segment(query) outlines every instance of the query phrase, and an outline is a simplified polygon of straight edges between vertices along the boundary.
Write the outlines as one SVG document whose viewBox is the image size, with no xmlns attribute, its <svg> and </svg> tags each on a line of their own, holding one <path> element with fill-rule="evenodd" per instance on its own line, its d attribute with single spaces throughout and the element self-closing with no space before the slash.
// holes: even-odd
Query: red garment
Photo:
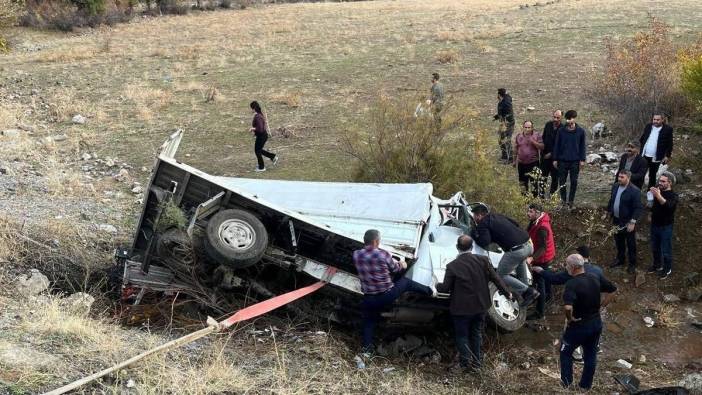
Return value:
<svg viewBox="0 0 702 395">
<path fill-rule="evenodd" d="M 556 251 L 553 233 L 550 220 L 550 216 L 544 211 L 541 216 L 538 218 L 529 226 L 528 231 L 530 237 L 534 245 L 534 251 L 537 251 L 540 247 L 538 233 L 540 229 L 544 229 L 547 233 L 545 251 L 541 256 L 533 260 L 532 264 L 541 266 L 550 262 L 555 258 Z"/>
</svg>

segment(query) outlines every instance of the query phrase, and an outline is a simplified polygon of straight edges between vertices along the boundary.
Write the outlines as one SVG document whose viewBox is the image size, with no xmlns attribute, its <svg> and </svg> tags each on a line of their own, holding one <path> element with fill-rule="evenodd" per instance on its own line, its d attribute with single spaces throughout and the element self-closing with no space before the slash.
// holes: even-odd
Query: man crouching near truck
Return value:
<svg viewBox="0 0 702 395">
<path fill-rule="evenodd" d="M 405 260 L 398 261 L 392 258 L 391 254 L 379 248 L 380 242 L 380 232 L 374 229 L 366 231 L 364 235 L 364 248 L 353 252 L 353 259 L 361 284 L 362 291 L 364 295 L 361 305 L 361 310 L 363 322 L 362 329 L 363 353 L 373 354 L 373 338 L 375 326 L 380 318 L 380 313 L 389 306 L 405 292 L 414 292 L 429 296 L 436 295 L 436 291 L 430 287 L 418 283 L 398 274 L 407 268 Z"/>
<path fill-rule="evenodd" d="M 488 284 L 491 280 L 503 295 L 511 300 L 512 296 L 508 288 L 492 267 L 488 257 L 472 254 L 473 241 L 468 235 L 462 235 L 458 238 L 456 246 L 459 255 L 447 265 L 443 282 L 436 285 L 437 290 L 451 295 L 449 309 L 454 325 L 456 347 L 458 348 L 460 368 L 476 372 L 481 366 L 481 354 L 482 332 L 486 313 L 492 304 Z"/>
</svg>

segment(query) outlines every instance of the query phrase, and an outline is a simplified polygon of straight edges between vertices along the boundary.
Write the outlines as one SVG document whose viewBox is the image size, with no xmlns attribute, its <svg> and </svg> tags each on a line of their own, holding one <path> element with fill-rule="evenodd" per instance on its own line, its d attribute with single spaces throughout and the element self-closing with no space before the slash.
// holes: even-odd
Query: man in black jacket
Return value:
<svg viewBox="0 0 702 395">
<path fill-rule="evenodd" d="M 675 177 L 672 173 L 665 171 L 659 178 L 657 187 L 650 188 L 650 192 L 653 196 L 653 200 L 651 212 L 651 223 L 650 236 L 653 259 L 652 267 L 647 271 L 650 273 L 659 273 L 660 279 L 665 279 L 672 273 L 672 236 L 675 210 L 679 199 L 677 194 L 673 192 L 672 187 L 675 181 Z"/>
<path fill-rule="evenodd" d="M 563 126 L 562 119 L 562 113 L 560 109 L 553 112 L 553 120 L 546 123 L 544 127 L 542 137 L 544 148 L 542 151 L 542 162 L 541 166 L 544 185 L 542 187 L 542 192 L 541 197 L 543 197 L 549 176 L 551 178 L 549 191 L 551 196 L 557 190 L 558 180 L 557 170 L 553 166 L 553 148 L 555 143 L 557 130 Z"/>
<path fill-rule="evenodd" d="M 661 113 L 654 113 L 651 123 L 646 126 L 640 139 L 640 143 L 642 147 L 642 156 L 648 161 L 649 179 L 648 188 L 655 186 L 658 169 L 661 164 L 667 164 L 671 157 L 673 146 L 673 128 L 664 123 L 664 115 Z"/>
<path fill-rule="evenodd" d="M 577 188 L 580 168 L 585 165 L 586 143 L 586 138 L 584 129 L 576 123 L 577 113 L 575 110 L 570 110 L 565 113 L 566 124 L 558 130 L 553 150 L 553 166 L 557 169 L 558 173 L 560 193 L 562 203 L 566 204 L 572 208 Z M 565 182 L 570 177 L 570 187 L 567 195 L 566 193 Z"/>
<path fill-rule="evenodd" d="M 526 259 L 533 254 L 534 249 L 528 233 L 520 228 L 519 224 L 512 219 L 496 213 L 490 213 L 485 205 L 480 204 L 472 209 L 473 216 L 477 224 L 471 235 L 476 244 L 487 251 L 491 243 L 495 243 L 505 252 L 498 265 L 497 272 L 516 295 L 522 298 L 521 307 L 528 306 L 539 296 L 539 292 L 528 285 Z M 511 275 L 512 271 L 516 273 L 516 278 Z"/>
<path fill-rule="evenodd" d="M 511 96 L 506 93 L 506 88 L 498 88 L 498 98 L 497 113 L 493 118 L 500 121 L 499 139 L 499 143 L 501 151 L 501 160 L 505 161 L 508 164 L 513 162 L 512 149 L 512 141 L 511 141 L 515 125 L 515 121 Z"/>
<path fill-rule="evenodd" d="M 621 157 L 618 169 L 617 176 L 615 176 L 615 182 L 617 182 L 619 171 L 624 170 L 628 170 L 632 173 L 630 182 L 640 189 L 642 188 L 647 169 L 648 169 L 648 163 L 639 153 L 639 142 L 633 141 L 627 144 L 625 148 L 625 153 Z"/>
<path fill-rule="evenodd" d="M 468 235 L 463 235 L 458 238 L 456 246 L 459 252 L 458 256 L 446 266 L 446 270 L 443 282 L 436 285 L 437 292 L 450 293 L 451 297 L 449 309 L 454 323 L 456 348 L 458 349 L 460 366 L 464 368 L 477 369 L 481 367 L 481 352 L 482 330 L 486 312 L 492 304 L 488 283 L 493 282 L 499 291 L 509 299 L 513 298 L 510 291 L 494 270 L 488 258 L 484 256 L 472 254 L 473 241 Z"/>
<path fill-rule="evenodd" d="M 635 273 L 636 263 L 636 246 L 635 229 L 637 220 L 640 218 L 643 208 L 641 202 L 640 191 L 637 187 L 630 183 L 631 172 L 627 170 L 620 170 L 617 183 L 613 185 L 610 199 L 608 205 L 608 211 L 612 217 L 614 225 L 617 227 L 617 232 L 614 237 L 617 250 L 617 257 L 615 262 L 613 263 L 612 268 L 624 265 L 626 252 L 628 249 L 628 255 L 629 263 L 627 271 L 632 274 Z"/>
</svg>

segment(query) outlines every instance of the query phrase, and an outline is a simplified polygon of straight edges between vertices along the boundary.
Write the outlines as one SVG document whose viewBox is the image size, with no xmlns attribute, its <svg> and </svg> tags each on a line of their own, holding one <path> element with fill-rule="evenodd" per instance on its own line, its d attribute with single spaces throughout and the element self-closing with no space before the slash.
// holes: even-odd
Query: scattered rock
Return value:
<svg viewBox="0 0 702 395">
<path fill-rule="evenodd" d="M 694 174 L 694 171 L 691 169 L 686 169 L 685 172 L 686 175 L 690 175 Z"/>
<path fill-rule="evenodd" d="M 397 368 L 393 367 L 383 368 L 383 373 L 389 373 L 395 370 Z"/>
<path fill-rule="evenodd" d="M 77 115 L 73 116 L 72 121 L 75 124 L 85 124 L 86 120 L 86 118 L 79 114 L 75 114 Z"/>
<path fill-rule="evenodd" d="M 698 272 L 692 272 L 684 276 L 684 283 L 686 287 L 695 287 L 700 284 L 700 273 Z"/>
<path fill-rule="evenodd" d="M 144 189 L 142 186 L 134 186 L 131 191 L 134 194 L 139 194 L 143 193 Z"/>
<path fill-rule="evenodd" d="M 102 232 L 115 234 L 116 233 L 118 232 L 117 228 L 115 226 L 108 224 L 102 224 L 98 225 L 98 230 Z"/>
<path fill-rule="evenodd" d="M 59 357 L 46 353 L 27 347 L 15 345 L 0 339 L 0 361 L 2 361 L 5 368 L 25 369 L 50 368 L 55 367 L 60 361 Z"/>
<path fill-rule="evenodd" d="M 524 362 L 519 365 L 520 369 L 524 370 L 528 370 L 532 367 L 531 366 L 530 362 L 526 361 L 528 362 Z"/>
<path fill-rule="evenodd" d="M 91 159 L 93 157 L 88 153 L 83 153 L 81 157 L 81 158 L 83 161 L 87 161 Z"/>
<path fill-rule="evenodd" d="M 633 365 L 627 361 L 623 359 L 620 359 L 616 361 L 616 366 L 626 369 L 630 369 Z"/>
<path fill-rule="evenodd" d="M 592 154 L 588 154 L 586 158 L 586 163 L 589 164 L 597 164 L 601 162 L 602 161 L 602 157 L 598 154 L 594 153 Z"/>
<path fill-rule="evenodd" d="M 687 140 L 691 137 L 687 134 L 683 134 L 681 137 L 683 138 L 681 139 Z"/>
<path fill-rule="evenodd" d="M 641 354 L 638 359 L 638 362 L 641 364 L 645 364 L 647 360 L 646 356 L 643 354 Z"/>
<path fill-rule="evenodd" d="M 95 298 L 90 295 L 82 292 L 78 292 L 73 294 L 62 300 L 66 304 L 68 308 L 75 312 L 87 313 L 90 309 L 95 300 Z"/>
<path fill-rule="evenodd" d="M 636 273 L 635 282 L 635 287 L 637 287 L 637 288 L 644 284 L 646 281 L 645 274 L 642 272 L 638 272 Z"/>
<path fill-rule="evenodd" d="M 108 158 L 105 159 L 105 165 L 109 167 L 113 167 L 115 166 L 115 162 L 114 159 L 108 157 Z"/>
<path fill-rule="evenodd" d="M 509 370 L 509 368 L 508 364 L 504 362 L 500 362 L 495 368 L 495 370 L 497 373 L 501 373 L 505 372 Z"/>
<path fill-rule="evenodd" d="M 699 288 L 690 288 L 686 290 L 685 295 L 685 299 L 692 302 L 696 302 L 702 299 L 702 288 L 697 287 Z"/>
<path fill-rule="evenodd" d="M 361 370 L 366 368 L 365 362 L 363 360 L 359 355 L 356 355 L 354 358 L 354 362 L 356 363 L 357 369 Z"/>
<path fill-rule="evenodd" d="M 2 131 L 2 135 L 6 137 L 15 138 L 20 136 L 21 132 L 19 129 L 10 129 Z"/>
<path fill-rule="evenodd" d="M 655 323 L 654 320 L 650 317 L 647 316 L 643 318 L 643 319 L 645 326 L 650 328 L 654 326 Z"/>
<path fill-rule="evenodd" d="M 535 107 L 533 106 L 529 106 L 525 109 L 530 112 L 535 111 Z"/>
<path fill-rule="evenodd" d="M 672 303 L 679 302 L 680 300 L 680 299 L 677 295 L 673 294 L 667 294 L 663 296 L 663 301 L 667 303 Z"/>
<path fill-rule="evenodd" d="M 51 141 L 57 142 L 61 142 L 67 140 L 68 138 L 69 137 L 65 134 L 59 134 L 57 135 L 51 136 Z"/>
<path fill-rule="evenodd" d="M 619 159 L 618 155 L 616 153 L 609 151 L 602 153 L 602 155 L 604 160 L 609 163 L 618 161 Z"/>
<path fill-rule="evenodd" d="M 20 294 L 28 297 L 35 296 L 48 289 L 50 283 L 47 277 L 36 269 L 31 269 L 29 275 L 23 275 L 17 278 L 16 289 Z"/>
<path fill-rule="evenodd" d="M 693 393 L 699 393 L 702 389 L 702 373 L 693 373 L 685 376 L 678 384 L 678 385 L 683 387 Z"/>
<path fill-rule="evenodd" d="M 119 172 L 113 177 L 118 181 L 125 181 L 128 179 L 129 175 L 129 174 L 128 170 L 124 169 L 120 169 Z"/>
</svg>

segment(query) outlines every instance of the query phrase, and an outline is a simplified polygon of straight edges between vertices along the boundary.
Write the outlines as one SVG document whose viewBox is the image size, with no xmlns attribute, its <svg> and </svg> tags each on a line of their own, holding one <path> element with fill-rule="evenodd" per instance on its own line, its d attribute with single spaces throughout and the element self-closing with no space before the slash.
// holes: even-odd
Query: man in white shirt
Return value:
<svg viewBox="0 0 702 395">
<path fill-rule="evenodd" d="M 646 126 L 640 139 L 640 143 L 643 148 L 642 155 L 648 163 L 649 180 L 648 184 L 649 188 L 655 186 L 657 173 L 661 164 L 666 164 L 671 159 L 673 144 L 673 128 L 664 123 L 664 116 L 661 112 L 653 114 L 652 122 Z"/>
</svg>

